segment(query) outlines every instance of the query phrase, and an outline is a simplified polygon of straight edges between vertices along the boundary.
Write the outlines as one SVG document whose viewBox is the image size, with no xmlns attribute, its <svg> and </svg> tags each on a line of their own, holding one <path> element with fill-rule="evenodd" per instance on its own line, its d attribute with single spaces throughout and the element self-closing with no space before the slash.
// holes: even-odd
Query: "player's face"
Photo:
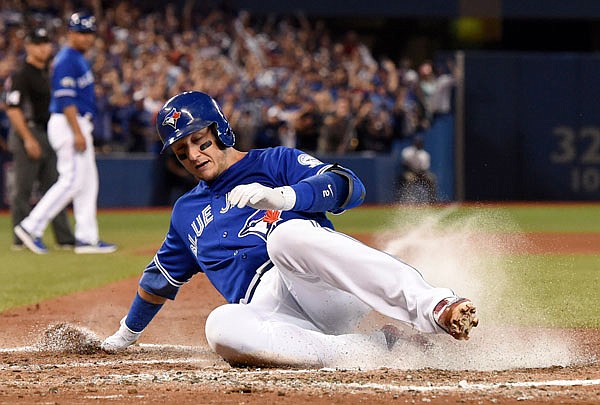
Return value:
<svg viewBox="0 0 600 405">
<path fill-rule="evenodd" d="M 32 44 L 34 43 L 26 45 L 26 51 L 29 58 L 33 59 L 34 62 L 41 64 L 45 64 L 49 59 L 53 51 L 53 47 L 52 43 L 48 43 Z"/>
<path fill-rule="evenodd" d="M 87 33 L 81 32 L 69 31 L 69 37 L 70 45 L 81 52 L 85 52 L 90 49 L 93 45 L 96 37 L 94 33 Z"/>
<path fill-rule="evenodd" d="M 228 158 L 228 148 L 224 149 L 219 148 L 217 140 L 209 126 L 177 141 L 171 147 L 175 154 L 186 170 L 199 179 L 210 182 L 217 178 L 221 173 L 231 165 L 231 163 Z"/>
</svg>

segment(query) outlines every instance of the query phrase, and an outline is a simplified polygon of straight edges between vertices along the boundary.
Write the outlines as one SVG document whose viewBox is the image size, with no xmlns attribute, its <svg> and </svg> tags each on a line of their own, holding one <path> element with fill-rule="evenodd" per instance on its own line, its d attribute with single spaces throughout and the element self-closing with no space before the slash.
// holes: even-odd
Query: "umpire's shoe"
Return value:
<svg viewBox="0 0 600 405">
<path fill-rule="evenodd" d="M 43 241 L 40 237 L 36 237 L 32 235 L 28 232 L 20 225 L 16 225 L 14 228 L 14 233 L 23 243 L 28 249 L 37 254 L 45 254 L 49 252 Z"/>
<path fill-rule="evenodd" d="M 102 241 L 98 241 L 96 244 L 92 244 L 86 243 L 80 241 L 76 241 L 74 252 L 77 254 L 97 254 L 112 253 L 117 250 L 117 246 L 113 244 Z"/>
<path fill-rule="evenodd" d="M 472 328 L 477 326 L 479 321 L 476 315 L 476 308 L 470 299 L 455 297 L 446 298 L 439 302 L 434 309 L 433 314 L 435 320 L 440 327 L 457 340 L 465 340 L 469 339 L 469 335 Z"/>
</svg>

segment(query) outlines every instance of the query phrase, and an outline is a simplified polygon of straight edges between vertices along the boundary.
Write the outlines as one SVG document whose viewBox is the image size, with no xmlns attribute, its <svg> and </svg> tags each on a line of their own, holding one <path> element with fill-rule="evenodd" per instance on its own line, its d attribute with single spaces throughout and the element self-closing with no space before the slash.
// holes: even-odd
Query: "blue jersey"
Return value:
<svg viewBox="0 0 600 405">
<path fill-rule="evenodd" d="M 94 115 L 96 110 L 96 102 L 94 88 L 94 79 L 92 71 L 88 62 L 84 57 L 82 53 L 70 47 L 66 46 L 59 51 L 54 59 L 52 66 L 51 87 L 51 99 L 49 109 L 51 113 L 63 113 L 64 108 L 70 105 L 75 105 L 81 115 Z"/>
<path fill-rule="evenodd" d="M 225 171 L 210 185 L 203 182 L 178 200 L 173 209 L 169 231 L 163 244 L 146 270 L 159 271 L 171 287 L 179 288 L 196 273 L 204 272 L 214 286 L 230 304 L 244 298 L 257 269 L 269 261 L 265 241 L 277 225 L 290 219 L 298 218 L 312 220 L 325 227 L 334 228 L 324 212 L 273 211 L 260 210 L 249 207 L 239 208 L 229 206 L 227 195 L 237 185 L 256 182 L 269 187 L 277 187 L 295 184 L 302 180 L 324 172 L 332 167 L 299 150 L 282 147 L 253 150 Z M 141 282 L 142 287 L 152 290 L 152 286 L 146 286 Z"/>
</svg>

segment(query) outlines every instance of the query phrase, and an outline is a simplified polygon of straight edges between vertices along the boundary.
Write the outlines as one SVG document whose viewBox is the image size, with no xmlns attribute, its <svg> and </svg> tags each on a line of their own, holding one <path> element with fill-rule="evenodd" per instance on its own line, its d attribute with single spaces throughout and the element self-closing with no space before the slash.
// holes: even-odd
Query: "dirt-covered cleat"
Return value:
<svg viewBox="0 0 600 405">
<path fill-rule="evenodd" d="M 458 340 L 468 340 L 472 328 L 477 326 L 479 321 L 476 315 L 476 307 L 469 299 L 456 297 L 453 297 L 444 299 L 437 304 L 433 312 L 434 318 L 438 325 L 454 338 Z"/>
</svg>

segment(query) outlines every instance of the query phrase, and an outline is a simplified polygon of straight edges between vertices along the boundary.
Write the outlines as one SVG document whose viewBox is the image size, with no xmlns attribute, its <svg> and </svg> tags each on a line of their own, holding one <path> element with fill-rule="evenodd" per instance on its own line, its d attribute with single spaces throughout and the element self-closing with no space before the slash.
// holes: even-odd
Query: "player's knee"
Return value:
<svg viewBox="0 0 600 405">
<path fill-rule="evenodd" d="M 296 228 L 300 224 L 295 220 L 290 220 L 276 227 L 274 231 L 270 234 L 267 240 L 267 250 L 270 258 L 275 260 L 283 255 L 289 255 L 300 250 L 301 245 L 306 241 L 302 236 L 304 234 Z"/>
<path fill-rule="evenodd" d="M 61 195 L 66 198 L 73 198 L 77 190 L 74 184 L 74 176 L 71 174 L 64 174 L 66 175 L 61 175 L 53 186 L 53 188 L 59 189 L 61 191 Z"/>
<path fill-rule="evenodd" d="M 243 314 L 243 306 L 238 304 L 229 304 L 218 307 L 210 313 L 206 321 L 205 330 L 206 338 L 210 347 L 218 354 L 226 360 L 229 360 L 242 352 L 245 340 L 244 327 L 241 323 L 245 323 L 248 319 L 247 314 Z"/>
</svg>

